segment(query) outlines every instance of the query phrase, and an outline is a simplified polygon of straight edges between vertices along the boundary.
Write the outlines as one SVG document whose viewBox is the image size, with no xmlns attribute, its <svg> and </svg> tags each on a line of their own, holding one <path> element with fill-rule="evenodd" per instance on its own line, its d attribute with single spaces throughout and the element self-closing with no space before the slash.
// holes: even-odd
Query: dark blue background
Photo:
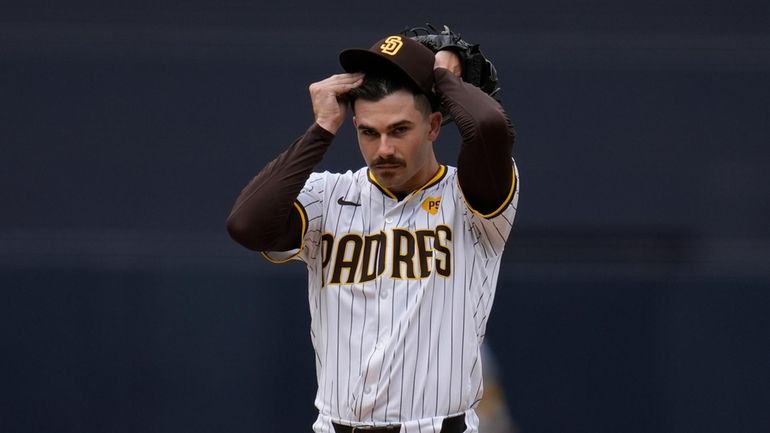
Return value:
<svg viewBox="0 0 770 433">
<path fill-rule="evenodd" d="M 35 0 L 0 6 L 0 432 L 206 432 L 311 431 L 315 382 L 304 269 L 298 264 L 275 267 L 228 240 L 223 223 L 242 185 L 313 121 L 306 86 L 340 70 L 335 55 L 343 48 L 368 45 L 385 34 L 428 21 L 449 24 L 482 47 L 501 73 L 503 103 L 520 131 L 515 154 L 522 176 L 519 212 L 505 257 L 487 339 L 498 359 L 509 406 L 521 432 L 753 432 L 770 430 L 770 177 L 766 168 L 770 160 L 770 5 L 761 1 L 647 1 L 621 2 L 551 0 L 534 2 L 447 3 L 426 5 L 297 2 L 267 5 L 248 2 L 133 2 L 127 5 L 81 1 L 53 7 Z M 348 124 L 320 168 L 336 170 L 359 167 L 362 161 Z M 436 149 L 444 162 L 453 163 L 459 144 L 452 128 L 444 130 Z"/>
</svg>

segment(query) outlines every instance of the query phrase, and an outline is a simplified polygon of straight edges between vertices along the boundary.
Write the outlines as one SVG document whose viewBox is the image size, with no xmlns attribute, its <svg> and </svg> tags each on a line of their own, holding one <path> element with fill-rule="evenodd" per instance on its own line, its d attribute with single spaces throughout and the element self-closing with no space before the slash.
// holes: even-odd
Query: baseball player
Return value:
<svg viewBox="0 0 770 433">
<path fill-rule="evenodd" d="M 501 257 L 514 219 L 518 197 L 518 175 L 512 158 L 513 128 L 501 106 L 491 95 L 497 92 L 496 72 L 479 50 L 446 28 L 442 31 L 406 32 L 387 36 L 368 49 L 348 49 L 339 54 L 344 73 L 336 74 L 308 86 L 315 119 L 312 125 L 277 158 L 265 166 L 241 192 L 228 219 L 228 231 L 234 240 L 276 262 L 301 259 L 308 268 L 308 293 L 318 386 L 315 402 L 319 415 L 313 426 L 315 432 L 459 433 L 479 431 L 475 410 L 483 394 L 480 348 L 495 292 Z M 332 145 L 340 152 L 334 136 L 346 118 L 348 103 L 365 167 L 343 173 L 313 172 Z M 452 116 L 463 140 L 456 168 L 437 161 L 433 147 L 446 117 Z"/>
</svg>

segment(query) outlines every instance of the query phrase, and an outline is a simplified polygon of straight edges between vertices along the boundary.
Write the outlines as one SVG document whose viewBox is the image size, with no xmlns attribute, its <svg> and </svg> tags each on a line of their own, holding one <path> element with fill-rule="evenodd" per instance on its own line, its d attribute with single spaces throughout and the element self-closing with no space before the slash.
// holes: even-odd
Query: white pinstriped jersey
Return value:
<svg viewBox="0 0 770 433">
<path fill-rule="evenodd" d="M 454 167 L 443 166 L 427 184 L 399 202 L 391 192 L 379 185 L 366 168 L 347 173 L 312 173 L 295 204 L 304 218 L 305 234 L 302 247 L 297 251 L 265 254 L 272 262 L 298 258 L 306 263 L 309 273 L 309 302 L 311 314 L 311 336 L 316 355 L 318 389 L 315 402 L 320 414 L 314 426 L 315 432 L 333 432 L 330 420 L 371 425 L 402 424 L 402 432 L 438 432 L 444 416 L 466 412 L 467 432 L 475 432 L 478 424 L 473 409 L 480 399 L 483 391 L 480 349 L 494 296 L 501 257 L 515 215 L 518 198 L 518 172 L 505 204 L 493 214 L 482 216 L 465 205 Z"/>
</svg>

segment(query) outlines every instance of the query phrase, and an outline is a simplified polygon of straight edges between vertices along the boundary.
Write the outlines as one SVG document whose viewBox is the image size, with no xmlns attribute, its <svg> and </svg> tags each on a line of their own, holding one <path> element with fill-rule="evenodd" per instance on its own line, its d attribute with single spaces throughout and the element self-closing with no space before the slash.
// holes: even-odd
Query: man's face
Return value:
<svg viewBox="0 0 770 433">
<path fill-rule="evenodd" d="M 441 117 L 440 113 L 432 113 L 427 116 L 416 108 L 414 94 L 404 90 L 400 90 L 391 94 L 376 102 L 359 99 L 355 103 L 355 116 L 353 120 L 357 133 L 360 148 L 366 163 L 380 184 L 395 193 L 410 192 L 421 187 L 430 180 L 439 168 L 433 149 L 432 142 L 436 140 L 440 129 Z"/>
</svg>

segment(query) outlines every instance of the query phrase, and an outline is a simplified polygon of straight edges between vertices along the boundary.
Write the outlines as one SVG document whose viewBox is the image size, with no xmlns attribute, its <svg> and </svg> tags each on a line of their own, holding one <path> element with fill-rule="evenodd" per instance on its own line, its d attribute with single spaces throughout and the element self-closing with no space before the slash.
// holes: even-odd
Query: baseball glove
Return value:
<svg viewBox="0 0 770 433">
<path fill-rule="evenodd" d="M 500 90 L 496 69 L 489 59 L 484 56 L 480 50 L 478 44 L 471 44 L 464 40 L 460 35 L 453 32 L 445 25 L 443 30 L 439 31 L 430 24 L 426 24 L 426 27 L 416 27 L 404 29 L 401 34 L 409 37 L 421 43 L 435 53 L 445 49 L 451 50 L 459 56 L 462 64 L 462 79 L 466 82 L 472 84 L 491 96 L 496 98 Z"/>
</svg>

